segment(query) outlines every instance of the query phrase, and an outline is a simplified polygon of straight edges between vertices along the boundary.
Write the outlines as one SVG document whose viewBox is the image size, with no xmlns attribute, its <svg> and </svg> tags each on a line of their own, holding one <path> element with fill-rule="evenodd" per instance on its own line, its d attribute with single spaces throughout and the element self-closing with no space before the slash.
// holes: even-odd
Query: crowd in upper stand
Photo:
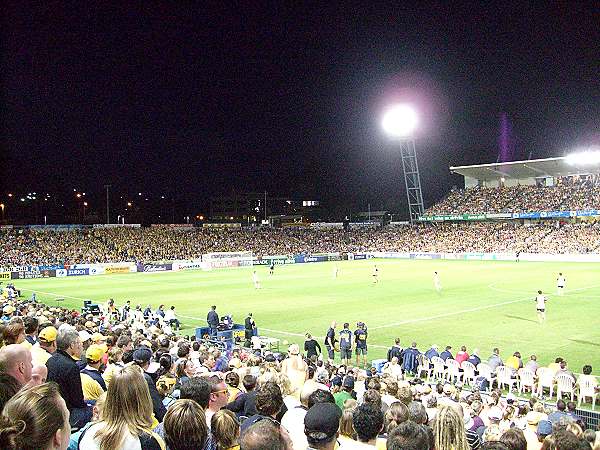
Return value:
<svg viewBox="0 0 600 450">
<path fill-rule="evenodd" d="M 561 224 L 542 222 L 531 226 L 505 222 L 480 222 L 476 223 L 438 223 L 390 228 L 353 230 L 275 229 L 240 230 L 196 228 L 176 231 L 166 228 L 124 228 L 73 230 L 69 231 L 0 230 L 0 267 L 61 263 L 66 264 L 132 261 L 143 262 L 199 258 L 205 252 L 252 251 L 254 255 L 287 255 L 305 253 L 387 251 L 405 252 L 414 251 L 441 252 L 504 252 L 557 253 L 597 253 L 600 249 L 600 224 Z"/>
<path fill-rule="evenodd" d="M 405 349 L 398 338 L 388 352 L 388 361 L 383 367 L 366 369 L 340 364 L 337 353 L 320 355 L 320 345 L 306 345 L 312 355 L 303 355 L 298 345 L 292 344 L 286 353 L 274 353 L 263 348 L 237 347 L 228 350 L 215 342 L 200 342 L 178 335 L 171 325 L 179 325 L 161 307 L 154 311 L 106 302 L 99 317 L 15 298 L 2 301 L 0 364 L 0 449 L 61 449 L 227 450 L 381 449 L 458 450 L 481 449 L 519 450 L 534 449 L 600 449 L 600 436 L 576 408 L 576 403 L 559 398 L 547 401 L 535 394 L 520 399 L 497 388 L 503 367 L 515 375 L 520 368 L 539 374 L 551 372 L 550 380 L 574 376 L 562 357 L 545 367 L 535 356 L 524 362 L 517 351 L 505 360 L 497 348 L 483 361 L 476 349 L 470 353 L 465 345 L 456 354 L 449 345 L 441 353 L 435 345 L 422 353 L 415 341 Z M 471 363 L 480 370 L 478 378 L 459 381 L 450 373 L 451 361 L 465 367 Z M 597 393 L 597 380 L 590 375 L 592 368 L 586 365 L 576 383 L 592 380 Z M 447 373 L 436 376 L 429 364 L 438 358 Z M 498 376 L 485 381 L 484 367 L 494 368 Z"/>
<path fill-rule="evenodd" d="M 476 187 L 465 189 L 455 189 L 442 201 L 436 204 L 427 210 L 427 214 L 496 213 L 508 213 L 554 211 L 567 211 L 591 209 L 600 209 L 600 177 L 596 175 L 585 175 L 581 176 L 558 178 L 556 185 L 552 186 L 518 185 L 498 188 Z"/>
</svg>

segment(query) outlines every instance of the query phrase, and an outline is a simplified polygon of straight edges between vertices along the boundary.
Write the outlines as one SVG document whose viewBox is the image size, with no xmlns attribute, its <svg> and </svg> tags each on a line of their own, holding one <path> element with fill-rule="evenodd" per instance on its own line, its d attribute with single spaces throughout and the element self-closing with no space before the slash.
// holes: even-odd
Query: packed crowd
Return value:
<svg viewBox="0 0 600 450">
<path fill-rule="evenodd" d="M 427 210 L 427 214 L 434 215 L 438 214 L 487 213 L 509 213 L 555 211 L 565 211 L 595 209 L 600 209 L 600 178 L 596 175 L 559 178 L 555 186 L 538 186 L 522 185 L 496 188 L 476 187 L 465 189 L 453 189 L 445 199 Z"/>
<path fill-rule="evenodd" d="M 284 354 L 243 347 L 224 348 L 215 341 L 200 342 L 176 335 L 170 325 L 178 326 L 175 315 L 168 316 L 162 307 L 153 312 L 107 302 L 101 315 L 86 315 L 70 310 L 17 299 L 2 302 L 0 364 L 0 449 L 166 449 L 175 450 L 220 449 L 419 449 L 454 450 L 485 449 L 600 449 L 600 432 L 588 428 L 573 404 L 559 399 L 552 407 L 534 395 L 528 400 L 507 396 L 493 384 L 472 383 L 472 390 L 448 376 L 418 378 L 423 362 L 441 358 L 449 368 L 451 360 L 482 364 L 477 351 L 469 355 L 465 346 L 454 355 L 449 346 L 439 354 L 436 345 L 422 353 L 415 342 L 403 349 L 398 338 L 388 353 L 388 362 L 378 370 L 349 366 L 351 354 L 343 354 L 345 364 L 335 363 L 337 342 L 350 332 L 346 323 L 338 333 L 333 322 L 324 345 L 329 352 L 321 356 L 319 343 L 307 335 L 305 356 L 295 343 Z M 485 363 L 490 366 L 515 368 L 539 366 L 536 357 L 524 363 L 517 352 L 503 361 L 497 348 Z M 548 367 L 556 375 L 571 374 L 564 360 L 560 359 Z M 366 336 L 365 324 L 358 324 L 355 334 Z M 591 373 L 591 367 L 585 366 L 584 375 Z"/>
<path fill-rule="evenodd" d="M 195 259 L 206 253 L 252 251 L 254 255 L 285 255 L 307 253 L 381 251 L 471 252 L 592 253 L 600 251 L 600 223 L 560 224 L 546 222 L 531 226 L 504 222 L 481 222 L 477 223 L 437 223 L 391 228 L 350 230 L 280 229 L 237 230 L 221 229 L 188 229 L 175 231 L 168 228 L 121 228 L 60 231 L 18 230 L 0 230 L 0 237 L 0 267 L 30 265 L 117 262 L 147 262 Z"/>
</svg>

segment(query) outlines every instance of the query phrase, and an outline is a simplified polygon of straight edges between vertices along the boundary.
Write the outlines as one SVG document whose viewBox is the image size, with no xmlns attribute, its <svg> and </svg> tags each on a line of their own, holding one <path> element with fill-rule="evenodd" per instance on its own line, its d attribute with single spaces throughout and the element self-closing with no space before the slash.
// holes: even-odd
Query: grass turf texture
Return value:
<svg viewBox="0 0 600 450">
<path fill-rule="evenodd" d="M 54 306 L 56 297 L 64 297 L 63 307 L 81 308 L 83 298 L 103 303 L 112 296 L 120 307 L 128 299 L 134 304 L 176 306 L 178 315 L 184 326 L 183 333 L 193 334 L 194 327 L 206 325 L 205 318 L 210 305 L 215 304 L 220 315 L 231 313 L 236 322 L 242 322 L 247 312 L 253 312 L 261 334 L 301 344 L 307 331 L 322 339 L 332 319 L 337 321 L 340 329 L 343 322 L 349 322 L 353 331 L 357 321 L 364 321 L 368 327 L 369 359 L 383 358 L 396 336 L 404 347 L 414 340 L 423 352 L 434 342 L 441 347 L 452 344 L 454 354 L 464 344 L 469 352 L 478 347 L 483 360 L 488 359 L 493 347 L 499 347 L 504 360 L 518 349 L 526 361 L 533 352 L 543 366 L 558 356 L 566 358 L 572 371 L 579 372 L 584 364 L 592 364 L 596 375 L 600 374 L 600 264 L 455 261 L 369 260 L 336 263 L 340 269 L 338 279 L 333 279 L 333 263 L 321 263 L 278 266 L 271 277 L 266 266 L 256 267 L 263 288 L 254 290 L 250 269 L 232 269 L 144 274 L 140 273 L 82 277 L 73 277 L 16 281 L 26 298 L 35 290 L 37 299 Z M 537 320 L 534 298 L 539 288 L 548 296 L 546 323 L 540 325 Z M 559 271 L 568 278 L 565 296 L 556 296 L 556 278 Z M 443 289 L 439 295 L 433 288 L 433 270 L 439 271 Z M 374 263 L 379 267 L 379 284 L 373 284 L 371 275 Z"/>
</svg>

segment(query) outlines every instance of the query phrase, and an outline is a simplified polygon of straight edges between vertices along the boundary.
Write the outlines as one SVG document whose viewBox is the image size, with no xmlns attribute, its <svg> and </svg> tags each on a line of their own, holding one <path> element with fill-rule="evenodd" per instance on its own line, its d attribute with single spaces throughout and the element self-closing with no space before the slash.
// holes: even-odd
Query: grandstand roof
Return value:
<svg viewBox="0 0 600 450">
<path fill-rule="evenodd" d="M 600 165 L 574 165 L 567 161 L 566 157 L 551 158 L 497 163 L 484 164 L 465 166 L 450 167 L 450 171 L 470 178 L 484 181 L 505 178 L 519 179 L 549 177 L 568 176 L 584 174 L 595 174 L 600 173 Z"/>
</svg>

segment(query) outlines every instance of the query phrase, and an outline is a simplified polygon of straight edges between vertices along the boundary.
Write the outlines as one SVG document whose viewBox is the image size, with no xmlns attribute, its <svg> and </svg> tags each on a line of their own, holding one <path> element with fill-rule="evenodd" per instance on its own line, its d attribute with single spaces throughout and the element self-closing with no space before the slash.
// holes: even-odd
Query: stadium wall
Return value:
<svg viewBox="0 0 600 450">
<path fill-rule="evenodd" d="M 82 276 L 94 276 L 106 274 L 123 274 L 140 272 L 151 273 L 202 269 L 202 259 L 149 263 L 134 263 L 128 262 L 116 263 L 61 265 L 23 266 L 4 268 L 0 268 L 0 280 Z M 311 263 L 347 260 L 364 260 L 373 258 L 390 259 L 437 260 L 512 261 L 516 261 L 518 256 L 514 253 L 481 253 L 475 252 L 455 253 L 415 252 L 379 252 L 304 254 L 296 255 L 278 255 L 254 257 L 252 265 L 279 265 Z M 518 257 L 518 261 L 545 262 L 572 262 L 595 263 L 600 262 L 600 254 L 549 254 L 521 253 Z"/>
</svg>

